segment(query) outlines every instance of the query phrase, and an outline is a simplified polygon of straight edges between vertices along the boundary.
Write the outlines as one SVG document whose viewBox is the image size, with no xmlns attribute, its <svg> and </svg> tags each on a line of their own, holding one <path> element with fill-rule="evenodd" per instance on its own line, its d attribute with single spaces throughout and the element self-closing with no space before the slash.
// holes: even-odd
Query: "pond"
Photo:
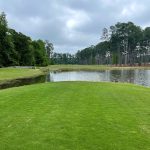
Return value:
<svg viewBox="0 0 150 150">
<path fill-rule="evenodd" d="M 69 81 L 85 81 L 102 82 L 125 82 L 132 83 L 145 86 L 150 87 L 150 70 L 141 70 L 138 69 L 134 70 L 113 70 L 95 71 L 77 71 L 59 72 L 52 72 L 48 73 L 47 78 L 46 76 L 46 81 L 49 82 Z"/>
</svg>

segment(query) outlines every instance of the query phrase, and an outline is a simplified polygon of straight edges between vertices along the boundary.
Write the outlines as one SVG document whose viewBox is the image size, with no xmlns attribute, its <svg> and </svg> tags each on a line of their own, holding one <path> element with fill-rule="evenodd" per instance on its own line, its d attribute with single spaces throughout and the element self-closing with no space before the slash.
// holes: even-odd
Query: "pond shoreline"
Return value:
<svg viewBox="0 0 150 150">
<path fill-rule="evenodd" d="M 0 70 L 3 75 L 1 79 L 1 75 L 0 77 L 0 89 L 5 89 L 7 88 L 20 86 L 27 85 L 31 84 L 40 83 L 46 82 L 46 74 L 49 72 L 60 72 L 77 71 L 82 71 L 95 72 L 107 70 L 133 70 L 137 69 L 142 70 L 150 70 L 150 67 L 146 66 L 145 67 L 141 66 L 135 67 L 122 67 L 110 66 L 92 65 L 51 65 L 51 66 L 35 68 L 31 68 L 30 66 L 27 68 L 21 66 L 16 68 L 16 67 L 3 68 L 1 69 Z M 17 75 L 15 77 L 11 76 L 7 79 L 5 76 L 6 73 L 9 74 L 10 74 L 14 71 L 18 72 L 17 73 Z M 23 69 L 33 71 L 28 74 L 20 73 Z M 5 73 L 5 70 L 8 70 L 8 72 Z M 4 75 L 4 79 L 3 77 Z"/>
<path fill-rule="evenodd" d="M 68 71 L 50 71 L 48 75 L 47 76 L 47 82 L 54 82 L 71 81 L 80 81 L 97 82 L 117 82 L 126 83 L 130 83 L 138 85 L 141 85 L 146 87 L 150 87 L 150 68 L 149 70 L 143 69 L 144 70 L 139 69 L 129 70 L 122 69 L 124 70 L 107 70 L 89 71 Z"/>
<path fill-rule="evenodd" d="M 38 83 L 41 83 L 45 82 L 45 77 L 48 70 L 46 69 L 48 68 L 40 68 L 36 69 L 35 67 L 35 69 L 31 68 L 26 68 L 22 67 L 24 68 L 19 67 L 19 68 L 10 67 L 8 68 L 1 68 L 0 71 L 0 89 L 4 89 L 8 88 L 21 86 L 26 85 Z M 9 76 L 6 74 L 10 74 Z"/>
<path fill-rule="evenodd" d="M 64 71 L 95 71 L 110 70 L 128 70 L 141 69 L 150 70 L 150 66 L 110 66 L 94 65 L 52 65 L 45 68 L 48 68 L 49 71 L 61 71 L 59 72 Z"/>
<path fill-rule="evenodd" d="M 33 76 L 29 77 L 19 78 L 10 80 L 6 80 L 6 81 L 0 83 L 0 90 L 3 89 L 14 87 L 16 87 L 21 86 L 34 84 L 41 83 L 45 82 L 45 74 L 41 75 Z"/>
</svg>

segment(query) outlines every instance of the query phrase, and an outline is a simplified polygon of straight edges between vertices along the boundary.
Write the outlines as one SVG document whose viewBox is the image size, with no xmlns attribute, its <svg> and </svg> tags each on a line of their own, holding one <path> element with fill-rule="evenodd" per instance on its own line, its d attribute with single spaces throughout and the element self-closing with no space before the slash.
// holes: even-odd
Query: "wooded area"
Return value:
<svg viewBox="0 0 150 150">
<path fill-rule="evenodd" d="M 4 12 L 0 14 L 0 67 L 15 66 L 45 66 L 51 64 L 87 64 L 92 65 L 90 64 L 111 65 L 124 65 L 122 66 L 131 65 L 148 65 L 150 62 L 150 26 L 143 29 L 139 26 L 138 26 L 131 22 L 125 23 L 118 23 L 115 25 L 108 28 L 103 28 L 102 35 L 100 41 L 97 45 L 93 45 L 82 50 L 80 50 L 74 55 L 67 53 L 53 53 L 54 48 L 52 43 L 48 41 L 38 40 L 33 40 L 29 37 L 19 32 L 17 32 L 13 29 L 8 28 L 6 17 Z"/>
<path fill-rule="evenodd" d="M 75 55 L 65 54 L 54 54 L 53 56 L 54 62 L 58 64 L 60 63 L 64 64 L 68 63 L 73 64 L 101 64 L 106 65 L 104 64 L 115 65 L 125 65 L 123 66 L 130 65 L 146 65 L 150 63 L 150 27 L 146 27 L 144 30 L 139 26 L 138 26 L 131 22 L 127 22 L 129 23 L 118 23 L 115 25 L 108 28 L 104 28 L 102 32 L 101 41 L 97 45 L 93 45 L 82 50 L 79 50 Z"/>
<path fill-rule="evenodd" d="M 13 29 L 8 28 L 8 26 L 5 13 L 3 11 L 0 15 L 0 67 L 15 66 L 45 66 L 51 63 L 50 60 L 51 54 L 53 50 L 53 44 L 48 41 L 38 40 L 33 40 L 29 37 L 19 32 L 17 32 Z"/>
</svg>

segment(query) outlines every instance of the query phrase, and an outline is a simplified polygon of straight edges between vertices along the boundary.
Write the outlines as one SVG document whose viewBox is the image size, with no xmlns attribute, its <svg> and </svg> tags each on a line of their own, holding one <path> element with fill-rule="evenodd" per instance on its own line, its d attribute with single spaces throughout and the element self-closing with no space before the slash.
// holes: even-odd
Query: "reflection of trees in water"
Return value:
<svg viewBox="0 0 150 150">
<path fill-rule="evenodd" d="M 134 72 L 136 71 L 132 70 L 126 70 L 125 72 L 126 78 L 125 76 L 126 81 L 130 83 L 134 83 Z"/>
<path fill-rule="evenodd" d="M 112 79 L 113 77 L 116 81 L 121 82 L 126 82 L 133 83 L 134 79 L 134 70 L 116 70 L 112 71 Z"/>
<path fill-rule="evenodd" d="M 114 82 L 119 82 L 121 78 L 121 71 L 119 70 L 111 70 L 110 73 L 110 80 Z"/>
<path fill-rule="evenodd" d="M 150 86 L 150 70 L 103 70 L 105 71 L 94 72 L 90 72 L 84 71 L 80 72 L 76 71 L 72 72 L 65 72 L 49 73 L 46 77 L 46 81 L 48 82 L 65 81 L 97 81 L 120 82 L 126 82 L 138 84 L 143 85 Z"/>
<path fill-rule="evenodd" d="M 146 85 L 150 85 L 150 70 L 146 70 L 145 77 L 146 80 L 144 81 L 148 84 Z"/>
<path fill-rule="evenodd" d="M 134 83 L 144 85 L 148 85 L 146 86 L 150 85 L 150 70 L 135 70 L 135 72 Z"/>
<path fill-rule="evenodd" d="M 104 80 L 107 81 L 111 81 L 111 75 L 110 70 L 105 70 L 104 75 Z"/>
<path fill-rule="evenodd" d="M 46 77 L 46 82 L 50 82 L 54 81 L 53 76 L 52 74 L 54 73 L 48 73 Z"/>
</svg>

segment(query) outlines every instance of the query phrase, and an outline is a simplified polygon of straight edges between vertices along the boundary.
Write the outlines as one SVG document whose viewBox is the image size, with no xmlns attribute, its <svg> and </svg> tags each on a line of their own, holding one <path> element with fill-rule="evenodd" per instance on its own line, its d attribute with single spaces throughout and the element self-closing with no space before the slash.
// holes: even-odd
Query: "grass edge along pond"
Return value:
<svg viewBox="0 0 150 150">
<path fill-rule="evenodd" d="M 109 70 L 119 70 L 126 69 L 124 70 L 143 69 L 150 69 L 150 66 L 129 66 L 125 67 L 115 66 L 99 65 L 51 65 L 47 67 L 50 71 L 94 71 Z"/>
<path fill-rule="evenodd" d="M 103 83 L 81 82 L 59 82 L 57 83 L 45 83 L 2 90 L 0 90 L 0 138 L 1 136 L 0 145 L 0 149 L 15 150 L 17 149 L 40 150 L 50 149 L 55 150 L 100 150 L 149 150 L 150 146 L 150 89 L 140 86 L 123 83 Z"/>
<path fill-rule="evenodd" d="M 4 83 L 8 81 L 19 79 L 25 78 L 29 78 L 39 76 L 44 74 L 43 70 L 39 68 L 38 69 L 22 68 L 0 68 L 0 83 Z"/>
<path fill-rule="evenodd" d="M 109 70 L 115 70 L 128 69 L 126 70 L 133 69 L 150 69 L 150 67 L 115 67 L 109 66 L 103 65 L 105 66 L 99 65 L 49 65 L 51 66 L 44 67 L 40 67 L 36 69 L 24 68 L 12 68 L 14 67 L 8 68 L 0 68 L 0 83 L 2 83 L 13 80 L 17 79 L 26 78 L 34 77 L 42 75 L 46 72 L 49 71 L 82 71 L 92 71 Z"/>
</svg>

